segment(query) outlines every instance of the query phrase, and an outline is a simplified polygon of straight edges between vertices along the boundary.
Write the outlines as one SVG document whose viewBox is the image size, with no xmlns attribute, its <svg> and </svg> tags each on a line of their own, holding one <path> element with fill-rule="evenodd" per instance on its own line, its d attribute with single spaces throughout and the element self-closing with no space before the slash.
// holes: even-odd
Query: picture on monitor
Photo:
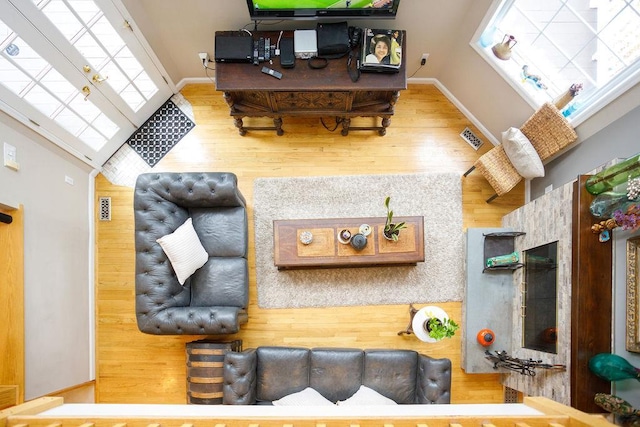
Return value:
<svg viewBox="0 0 640 427">
<path fill-rule="evenodd" d="M 295 19 L 326 17 L 353 18 L 395 18 L 400 0 L 282 0 L 246 0 L 252 20 L 267 19 L 284 19 L 288 18 Z"/>
</svg>

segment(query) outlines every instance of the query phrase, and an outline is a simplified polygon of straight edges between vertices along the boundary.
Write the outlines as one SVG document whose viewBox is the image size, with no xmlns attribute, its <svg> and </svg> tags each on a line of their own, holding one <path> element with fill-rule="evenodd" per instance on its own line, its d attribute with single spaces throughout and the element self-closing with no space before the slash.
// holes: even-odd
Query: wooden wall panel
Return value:
<svg viewBox="0 0 640 427">
<path fill-rule="evenodd" d="M 594 401 L 595 393 L 611 393 L 611 384 L 595 376 L 588 368 L 589 359 L 599 353 L 611 353 L 612 317 L 612 240 L 600 243 L 597 235 L 591 232 L 591 225 L 595 222 L 588 208 L 595 197 L 586 191 L 585 184 L 588 176 L 580 176 L 574 184 L 573 245 L 572 265 L 571 348 L 570 378 L 571 382 L 571 406 L 579 410 L 591 413 L 604 412 Z"/>
<path fill-rule="evenodd" d="M 25 379 L 24 366 L 24 237 L 23 207 L 16 209 L 0 208 L 0 212 L 11 215 L 13 219 L 11 224 L 0 223 L 0 326 L 0 353 L 2 360 L 0 367 L 0 385 L 18 385 L 19 403 L 24 400 L 24 383 Z"/>
</svg>

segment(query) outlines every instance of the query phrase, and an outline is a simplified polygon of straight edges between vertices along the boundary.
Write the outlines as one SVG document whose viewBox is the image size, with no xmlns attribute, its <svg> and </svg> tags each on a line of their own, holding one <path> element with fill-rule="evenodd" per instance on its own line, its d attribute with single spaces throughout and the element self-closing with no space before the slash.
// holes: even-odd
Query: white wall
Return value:
<svg viewBox="0 0 640 427">
<path fill-rule="evenodd" d="M 252 31 L 255 25 L 250 21 L 246 1 L 242 0 L 224 2 L 215 0 L 121 0 L 175 83 L 185 78 L 206 77 L 197 52 L 207 52 L 213 57 L 215 31 L 236 30 L 245 27 Z M 450 46 L 462 24 L 462 19 L 472 4 L 477 9 L 476 2 L 487 6 L 491 0 L 460 0 L 445 2 L 437 0 L 402 0 L 397 18 L 393 20 L 361 21 L 352 21 L 351 24 L 363 27 L 384 28 L 397 28 L 407 30 L 407 40 L 408 50 L 404 56 L 407 61 L 409 75 L 419 68 L 421 53 L 431 53 L 427 65 L 417 73 L 415 77 L 434 77 L 451 56 Z M 269 30 L 315 28 L 316 21 L 267 21 L 258 30 Z"/>
<path fill-rule="evenodd" d="M 640 233 L 636 232 L 623 231 L 615 230 L 614 235 L 614 305 L 613 309 L 614 315 L 613 321 L 615 334 L 613 342 L 612 352 L 623 357 L 637 368 L 640 368 L 640 353 L 634 353 L 626 351 L 626 274 L 627 269 L 626 265 L 626 240 L 631 237 L 639 237 Z M 631 403 L 636 409 L 640 408 L 640 382 L 631 379 L 613 383 L 613 393 Z"/>
<path fill-rule="evenodd" d="M 520 126 L 533 112 L 531 106 L 483 60 L 469 44 L 478 27 L 495 0 L 460 0 L 445 2 L 437 0 L 402 0 L 396 20 L 350 21 L 352 25 L 377 28 L 399 28 L 407 31 L 407 50 L 404 55 L 410 80 L 437 79 L 493 137 L 493 141 L 499 141 L 502 131 L 512 126 Z M 225 2 L 224 7 L 214 0 L 121 0 L 135 23 L 174 82 L 178 84 L 186 79 L 214 77 L 215 72 L 210 70 L 206 75 L 198 56 L 198 52 L 214 53 L 214 35 L 216 31 L 235 30 L 245 27 L 253 31 L 254 25 L 250 19 L 245 1 Z M 581 124 L 577 129 L 581 139 L 587 138 L 640 104 L 640 86 L 625 97 L 615 101 L 594 117 Z M 315 28 L 316 21 L 268 21 L 257 28 L 261 30 Z M 422 52 L 431 54 L 426 64 L 422 69 L 419 65 Z"/>
<path fill-rule="evenodd" d="M 25 360 L 25 399 L 30 399 L 93 379 L 92 310 L 93 305 L 90 278 L 90 223 L 89 200 L 93 199 L 90 168 L 0 111 L 0 144 L 7 142 L 17 147 L 17 158 L 20 168 L 17 172 L 0 165 L 0 203 L 24 205 Z M 75 180 L 73 186 L 65 183 L 65 175 Z"/>
</svg>

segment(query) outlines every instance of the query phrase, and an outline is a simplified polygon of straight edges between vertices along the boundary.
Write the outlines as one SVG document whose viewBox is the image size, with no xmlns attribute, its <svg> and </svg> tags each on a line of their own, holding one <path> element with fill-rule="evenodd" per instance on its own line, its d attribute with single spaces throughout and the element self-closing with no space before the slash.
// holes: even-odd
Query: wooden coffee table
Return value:
<svg viewBox="0 0 640 427">
<path fill-rule="evenodd" d="M 301 219 L 297 220 L 274 220 L 274 264 L 279 269 L 332 268 L 407 265 L 414 265 L 418 262 L 424 262 L 424 229 L 422 216 L 412 216 L 410 217 L 393 217 L 398 222 L 405 221 L 408 228 L 401 230 L 399 240 L 395 242 L 385 239 L 382 234 L 385 218 L 378 217 L 370 218 Z M 350 244 L 343 244 L 338 239 L 338 233 L 344 229 L 350 230 L 352 235 L 357 233 L 361 224 L 369 224 L 373 230 L 367 238 L 367 245 L 360 251 L 355 250 Z M 300 235 L 304 230 L 313 234 L 313 241 L 307 246 L 300 241 Z"/>
</svg>

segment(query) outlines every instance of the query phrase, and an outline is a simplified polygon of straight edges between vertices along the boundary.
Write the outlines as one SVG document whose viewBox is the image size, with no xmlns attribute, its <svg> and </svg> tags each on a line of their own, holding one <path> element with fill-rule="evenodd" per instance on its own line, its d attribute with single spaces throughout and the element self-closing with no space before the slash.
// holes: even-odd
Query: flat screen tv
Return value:
<svg viewBox="0 0 640 427">
<path fill-rule="evenodd" d="M 284 19 L 309 19 L 332 18 L 355 19 L 359 18 L 380 19 L 392 19 L 396 16 L 400 0 L 279 0 L 247 0 L 251 20 Z"/>
</svg>

